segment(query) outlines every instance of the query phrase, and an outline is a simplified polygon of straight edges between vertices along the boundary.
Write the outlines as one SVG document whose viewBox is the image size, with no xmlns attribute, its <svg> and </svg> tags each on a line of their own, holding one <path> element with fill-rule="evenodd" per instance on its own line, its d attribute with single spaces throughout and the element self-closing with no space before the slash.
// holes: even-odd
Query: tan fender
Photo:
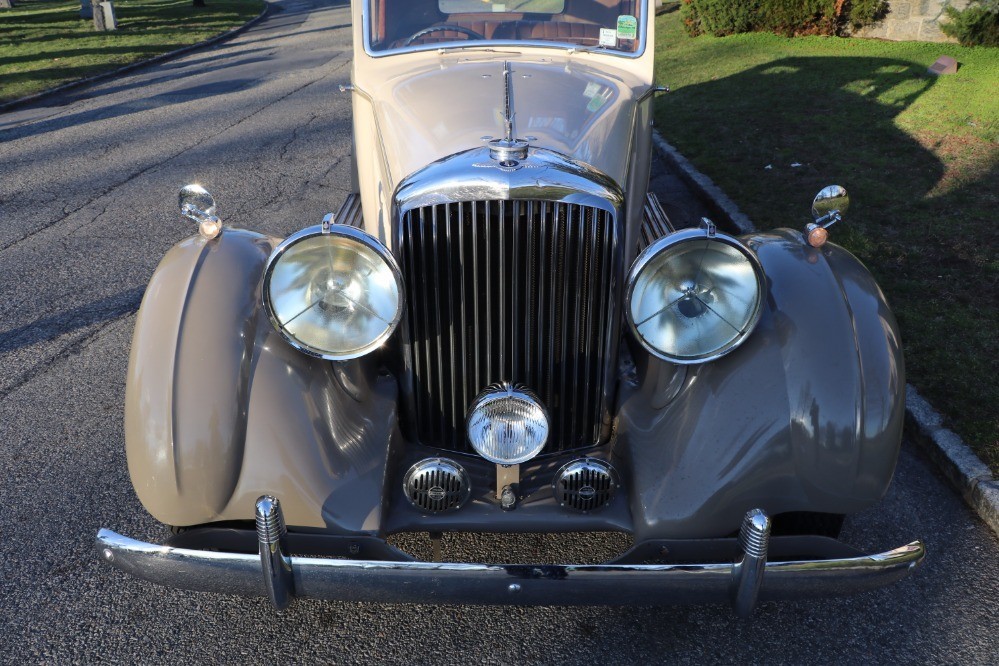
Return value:
<svg viewBox="0 0 999 666">
<path fill-rule="evenodd" d="M 137 317 L 126 387 L 126 447 L 129 469 L 138 497 L 153 516 L 166 524 L 182 526 L 225 520 L 252 520 L 255 499 L 266 492 L 280 496 L 288 524 L 352 533 L 377 531 L 380 525 L 388 443 L 395 432 L 395 380 L 365 372 L 363 363 L 333 364 L 303 354 L 291 348 L 271 326 L 260 305 L 260 282 L 265 263 L 278 240 L 246 231 L 227 229 L 218 239 L 206 242 L 198 236 L 183 241 L 168 252 L 152 277 Z"/>
<path fill-rule="evenodd" d="M 900 444 L 904 413 L 904 367 L 896 321 L 870 273 L 851 254 L 831 243 L 818 250 L 808 246 L 797 231 L 779 230 L 742 239 L 756 252 L 767 276 L 768 291 L 760 324 L 743 346 L 723 358 L 688 370 L 641 354 L 637 356 L 638 374 L 635 391 L 626 391 L 620 411 L 619 441 L 628 447 L 633 489 L 632 510 L 639 538 L 714 536 L 737 531 L 747 509 L 760 506 L 772 515 L 797 511 L 849 513 L 868 508 L 882 497 L 893 475 Z"/>
</svg>

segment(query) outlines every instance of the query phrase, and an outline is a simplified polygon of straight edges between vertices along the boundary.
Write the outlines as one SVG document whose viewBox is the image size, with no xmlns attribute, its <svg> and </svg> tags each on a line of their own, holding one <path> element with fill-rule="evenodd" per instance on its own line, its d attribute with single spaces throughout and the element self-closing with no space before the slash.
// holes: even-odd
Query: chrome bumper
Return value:
<svg viewBox="0 0 999 666">
<path fill-rule="evenodd" d="M 331 559 L 287 555 L 283 545 L 284 528 L 277 500 L 262 497 L 257 506 L 258 555 L 183 549 L 140 542 L 101 528 L 95 541 L 102 560 L 131 575 L 157 584 L 189 590 L 270 597 L 276 608 L 284 608 L 294 597 L 349 601 L 371 601 L 391 603 L 561 605 L 666 605 L 731 601 L 738 615 L 749 615 L 758 600 L 779 600 L 852 594 L 884 586 L 908 576 L 922 563 L 926 551 L 919 541 L 880 554 L 828 560 L 766 562 L 770 520 L 760 509 L 749 512 L 740 532 L 741 556 L 732 564 L 499 565 Z"/>
</svg>

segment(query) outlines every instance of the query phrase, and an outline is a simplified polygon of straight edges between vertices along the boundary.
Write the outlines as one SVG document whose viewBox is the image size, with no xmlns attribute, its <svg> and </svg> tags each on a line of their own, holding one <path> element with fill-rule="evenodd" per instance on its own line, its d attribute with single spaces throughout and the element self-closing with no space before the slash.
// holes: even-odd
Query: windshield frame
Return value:
<svg viewBox="0 0 999 666">
<path fill-rule="evenodd" d="M 502 50 L 521 48 L 536 48 L 560 50 L 569 53 L 588 53 L 635 60 L 640 58 L 646 53 L 648 36 L 648 2 L 641 0 L 640 4 L 644 10 L 638 18 L 638 34 L 639 48 L 632 53 L 598 46 L 587 46 L 551 41 L 529 40 L 461 40 L 417 45 L 379 50 L 373 50 L 371 40 L 371 8 L 372 0 L 357 0 L 361 3 L 363 46 L 366 55 L 372 58 L 380 58 L 419 52 L 471 50 L 476 51 Z"/>
</svg>

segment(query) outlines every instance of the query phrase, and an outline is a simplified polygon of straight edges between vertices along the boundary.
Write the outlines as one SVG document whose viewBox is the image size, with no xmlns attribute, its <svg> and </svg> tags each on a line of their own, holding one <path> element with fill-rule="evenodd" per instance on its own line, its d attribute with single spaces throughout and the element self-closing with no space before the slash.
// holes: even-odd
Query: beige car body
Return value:
<svg viewBox="0 0 999 666">
<path fill-rule="evenodd" d="M 648 21 L 636 23 L 633 5 L 604 0 L 565 0 L 568 20 L 549 25 L 542 12 L 523 20 L 497 7 L 490 40 L 481 32 L 453 22 L 440 0 L 392 0 L 399 13 L 431 9 L 415 21 L 381 21 L 380 52 L 367 47 L 365 0 L 354 1 L 353 190 L 334 217 L 282 239 L 220 225 L 211 196 L 196 184 L 181 190 L 182 213 L 199 223 L 201 234 L 181 241 L 167 253 L 152 277 L 136 320 L 125 397 L 125 439 L 130 476 L 137 495 L 153 518 L 177 528 L 166 545 L 144 543 L 102 528 L 95 544 L 102 560 L 132 575 L 175 588 L 269 596 L 275 608 L 284 609 L 293 597 L 418 603 L 673 604 L 730 600 L 737 614 L 749 615 L 758 600 L 853 594 L 909 576 L 924 558 L 921 542 L 870 556 L 831 538 L 845 515 L 872 507 L 888 488 L 899 451 L 906 385 L 898 326 L 877 284 L 858 259 L 833 244 L 810 241 L 819 223 L 840 220 L 840 202 L 815 221 L 807 239 L 791 228 L 733 238 L 712 225 L 674 230 L 654 197 L 649 196 L 654 49 Z M 428 532 L 627 532 L 636 544 L 599 566 L 420 563 L 385 540 L 393 533 Z M 541 444 L 526 457 L 493 457 L 475 444 L 474 416 L 481 401 L 517 393 L 521 407 L 504 406 L 497 432 L 517 433 L 509 416 L 530 402 Z M 384 324 L 361 347 L 309 346 L 290 330 L 293 320 L 316 307 L 334 314 L 312 326 L 323 334 L 353 330 L 350 316 L 377 309 Z M 733 293 L 753 295 L 746 317 L 726 347 L 699 344 L 713 335 L 701 317 Z M 641 325 L 662 314 L 696 332 L 687 338 L 698 353 L 672 354 L 642 338 Z M 326 301 L 378 270 L 396 315 L 352 301 L 358 307 Z M 291 317 L 274 318 L 276 274 L 322 294 L 296 298 Z M 381 265 L 350 263 L 335 255 L 331 239 L 349 237 L 380 257 Z M 644 292 L 653 294 L 648 318 L 638 321 L 629 299 L 647 272 L 666 277 Z M 320 254 L 290 260 L 297 242 L 320 240 Z M 572 43 L 540 42 L 550 28 L 568 32 Z M 733 267 L 704 257 L 723 251 L 743 258 Z M 615 43 L 622 50 L 574 47 L 578 41 Z M 475 11 L 483 10 L 475 0 L 445 0 Z M 500 25 L 524 40 L 496 38 Z M 697 261 L 676 260 L 677 253 L 700 252 Z M 641 6 L 646 18 L 654 14 L 655 0 Z"/>
<path fill-rule="evenodd" d="M 743 238 L 761 263 L 770 290 L 760 326 L 738 352 L 688 370 L 640 351 L 634 353 L 634 380 L 611 373 L 616 395 L 601 443 L 632 481 L 628 498 L 589 515 L 571 514 L 537 501 L 538 519 L 528 511 L 503 512 L 485 495 L 462 510 L 433 517 L 442 530 L 623 530 L 642 538 L 705 538 L 733 532 L 745 515 L 747 496 L 774 513 L 806 511 L 842 514 L 867 508 L 882 496 L 892 476 L 903 419 L 904 370 L 895 320 L 869 272 L 841 247 L 810 248 L 795 230 Z M 126 393 L 126 447 L 133 486 L 145 507 L 159 521 L 179 527 L 252 520 L 256 498 L 270 494 L 280 497 L 289 526 L 371 536 L 426 527 L 423 517 L 400 496 L 406 457 L 433 453 L 405 433 L 404 368 L 391 367 L 405 355 L 406 333 L 401 327 L 384 349 L 353 361 L 331 363 L 296 350 L 275 330 L 262 305 L 261 284 L 266 264 L 282 239 L 227 228 L 213 241 L 194 236 L 171 249 L 150 281 L 135 328 Z M 504 137 L 506 113 L 514 113 L 513 135 L 528 141 L 535 152 L 561 156 L 578 171 L 559 184 L 579 193 L 584 185 L 606 185 L 620 218 L 620 272 L 609 275 L 617 293 L 638 250 L 651 160 L 653 40 L 633 54 L 507 43 L 445 49 L 426 47 L 380 55 L 365 50 L 363 2 L 353 4 L 355 55 L 352 74 L 355 184 L 363 212 L 352 220 L 398 256 L 398 193 L 417 173 L 458 163 L 458 186 L 485 180 L 502 184 L 507 176 L 473 162 L 489 140 Z M 522 466 L 523 478 L 533 477 L 549 504 L 551 471 L 542 458 Z M 540 177 L 526 176 L 538 194 L 554 197 Z M 610 326 L 606 345 L 616 351 L 619 328 Z M 443 186 L 438 168 L 426 187 Z M 742 418 L 729 418 L 735 404 L 743 407 Z"/>
<path fill-rule="evenodd" d="M 486 49 L 423 50 L 397 55 L 372 55 L 365 48 L 364 2 L 353 2 L 353 120 L 357 184 L 353 189 L 361 194 L 366 230 L 391 248 L 393 196 L 401 181 L 435 161 L 485 144 L 504 135 L 504 62 L 511 63 L 516 138 L 532 137 L 532 143 L 575 158 L 605 174 L 626 189 L 629 200 L 640 201 L 647 186 L 651 157 L 651 106 L 653 79 L 654 40 L 650 38 L 638 56 L 595 51 L 522 45 L 496 46 Z M 628 228 L 641 217 L 641 206 L 632 206 Z M 655 2 L 650 0 L 645 8 L 648 17 L 654 15 Z M 551 98 L 561 98 L 568 102 L 552 107 Z M 551 117 L 556 107 L 562 115 Z"/>
</svg>

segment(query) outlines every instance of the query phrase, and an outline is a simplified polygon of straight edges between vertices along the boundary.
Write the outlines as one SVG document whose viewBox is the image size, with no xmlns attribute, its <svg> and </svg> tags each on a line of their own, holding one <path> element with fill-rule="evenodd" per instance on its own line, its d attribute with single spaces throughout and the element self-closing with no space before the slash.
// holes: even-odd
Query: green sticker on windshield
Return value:
<svg viewBox="0 0 999 666">
<path fill-rule="evenodd" d="M 617 18 L 617 35 L 618 39 L 624 39 L 633 40 L 637 39 L 637 34 L 638 22 L 636 16 L 622 15 Z"/>
</svg>

